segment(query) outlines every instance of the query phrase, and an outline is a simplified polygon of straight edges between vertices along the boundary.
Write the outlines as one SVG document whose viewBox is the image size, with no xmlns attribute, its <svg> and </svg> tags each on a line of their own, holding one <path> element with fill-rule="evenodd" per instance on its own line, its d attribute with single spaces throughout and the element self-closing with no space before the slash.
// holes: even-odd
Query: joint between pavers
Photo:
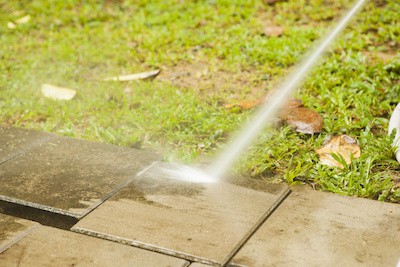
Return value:
<svg viewBox="0 0 400 267">
<path fill-rule="evenodd" d="M 126 181 L 113 190 L 104 197 L 98 201 L 89 208 L 87 210 L 84 214 L 77 217 L 79 220 L 86 216 L 98 207 L 103 203 L 112 197 L 123 189 L 128 185 L 136 178 L 140 176 L 152 167 L 159 161 L 154 161 L 142 170 L 134 175 L 128 177 Z"/>
<path fill-rule="evenodd" d="M 65 230 L 68 230 L 74 225 L 78 222 L 78 219 L 64 214 L 54 212 L 54 210 L 43 209 L 43 207 L 32 207 L 36 205 L 23 205 L 14 201 L 9 202 L 9 201 L 0 200 L 0 211 L 5 214 L 19 218 L 40 223 L 40 224 Z"/>
<path fill-rule="evenodd" d="M 122 244 L 131 246 L 150 251 L 170 256 L 181 259 L 187 260 L 192 262 L 196 262 L 206 264 L 212 266 L 223 266 L 218 262 L 210 260 L 200 257 L 192 255 L 187 253 L 179 252 L 166 248 L 154 245 L 149 244 L 135 240 L 128 239 L 112 235 L 86 229 L 78 227 L 72 227 L 71 231 L 81 234 L 96 237 L 102 239 L 111 241 Z"/>
<path fill-rule="evenodd" d="M 45 205 L 35 203 L 18 199 L 13 198 L 2 195 L 0 195 L 0 201 L 16 204 L 23 206 L 34 208 L 40 210 L 49 212 L 74 218 L 78 219 L 83 216 L 82 215 L 64 210 L 62 209 L 52 207 Z"/>
<path fill-rule="evenodd" d="M 24 231 L 25 232 L 20 233 L 7 242 L 6 244 L 0 247 L 0 254 L 7 250 L 8 249 L 12 246 L 17 243 L 28 235 L 33 231 L 36 230 L 39 225 L 40 224 L 34 223 L 33 225 L 29 227 L 30 228 Z"/>
<path fill-rule="evenodd" d="M 37 139 L 35 140 L 30 144 L 12 153 L 8 156 L 4 158 L 0 159 L 0 165 L 1 165 L 11 160 L 20 155 L 24 154 L 38 146 L 49 140 L 54 137 L 52 135 L 48 135 Z"/>
<path fill-rule="evenodd" d="M 275 201 L 265 213 L 255 222 L 250 230 L 246 233 L 242 239 L 231 252 L 223 261 L 222 267 L 223 266 L 229 266 L 229 263 L 244 245 L 255 233 L 272 214 L 279 206 L 289 195 L 291 193 L 291 189 L 290 188 L 286 188 Z"/>
</svg>

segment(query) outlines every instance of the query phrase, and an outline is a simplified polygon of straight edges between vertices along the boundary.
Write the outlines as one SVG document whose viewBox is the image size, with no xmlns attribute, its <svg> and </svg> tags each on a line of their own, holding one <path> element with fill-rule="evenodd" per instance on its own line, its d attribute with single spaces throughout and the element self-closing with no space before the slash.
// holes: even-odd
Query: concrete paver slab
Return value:
<svg viewBox="0 0 400 267">
<path fill-rule="evenodd" d="M 226 183 L 202 184 L 195 184 L 174 180 L 167 180 L 161 173 L 158 177 L 153 170 L 149 170 L 138 177 L 129 185 L 93 211 L 71 228 L 71 230 L 161 252 L 167 254 L 174 255 L 191 260 L 209 264 L 221 265 L 228 261 L 233 254 L 244 241 L 245 237 L 249 235 L 269 211 L 277 205 L 288 192 L 285 184 L 268 190 L 269 192 L 258 191 Z"/>
<path fill-rule="evenodd" d="M 0 165 L 0 200 L 16 203 L 73 217 L 80 218 L 98 205 L 126 183 L 131 178 L 155 161 L 157 157 L 152 153 L 121 147 L 62 137 L 52 136 L 49 140 L 10 160 Z"/>
<path fill-rule="evenodd" d="M 139 267 L 148 266 L 158 266 L 182 267 L 190 265 L 187 261 L 153 252 L 121 244 L 54 228 L 40 226 L 25 237 L 0 254 L 0 266 L 94 266 L 135 266 Z"/>
<path fill-rule="evenodd" d="M 400 205 L 385 203 L 364 199 L 339 196 L 334 194 L 315 191 L 305 188 L 295 190 L 277 209 L 251 238 L 232 260 L 231 265 L 248 266 L 395 266 L 400 257 Z"/>
<path fill-rule="evenodd" d="M 0 253 L 5 250 L 16 242 L 22 238 L 35 228 L 38 224 L 34 222 L 29 221 L 6 215 L 0 213 Z"/>
<path fill-rule="evenodd" d="M 210 265 L 199 263 L 197 262 L 193 262 L 195 263 L 190 264 L 189 267 L 209 267 Z"/>
<path fill-rule="evenodd" d="M 50 137 L 50 134 L 45 133 L 36 131 L 9 127 L 0 125 L 0 164 L 22 153 L 28 149 L 31 148 Z"/>
</svg>

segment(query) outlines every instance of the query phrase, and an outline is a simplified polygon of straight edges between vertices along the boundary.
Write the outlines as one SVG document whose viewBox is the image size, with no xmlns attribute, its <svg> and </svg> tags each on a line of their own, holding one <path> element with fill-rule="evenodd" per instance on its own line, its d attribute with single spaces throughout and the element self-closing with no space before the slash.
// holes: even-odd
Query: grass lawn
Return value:
<svg viewBox="0 0 400 267">
<path fill-rule="evenodd" d="M 257 100 L 266 95 L 312 46 L 314 41 L 323 35 L 352 4 L 350 0 L 289 0 L 269 5 L 260 0 L 252 1 L 222 1 L 217 0 L 201 1 L 168 0 L 158 1 L 47 1 L 43 0 L 19 1 L 0 0 L 0 123 L 51 132 L 61 135 L 142 149 L 152 149 L 165 156 L 165 160 L 195 164 L 208 162 L 223 148 L 237 128 L 241 127 L 254 110 L 226 110 L 225 105 L 243 101 Z M 285 126 L 266 129 L 251 149 L 242 158 L 233 171 L 253 179 L 272 179 L 294 183 L 307 183 L 318 189 L 344 194 L 395 202 L 400 202 L 400 167 L 394 157 L 390 138 L 387 134 L 388 121 L 395 106 L 400 100 L 400 2 L 396 0 L 371 0 L 342 33 L 322 62 L 309 76 L 296 95 L 305 105 L 321 114 L 324 120 L 324 128 L 320 134 L 308 135 L 298 133 Z M 345 133 L 358 139 L 362 156 L 343 169 L 321 165 L 315 150 L 320 147 L 327 136 Z M 70 101 L 56 101 L 44 97 L 40 89 L 43 82 L 77 90 L 77 96 Z M 139 81 L 123 82 L 103 81 L 105 77 L 146 71 L 160 68 L 161 74 L 153 81 Z M 282 36 L 269 36 L 264 29 L 267 25 L 285 27 Z M 24 16 L 28 21 L 18 23 Z"/>
</svg>

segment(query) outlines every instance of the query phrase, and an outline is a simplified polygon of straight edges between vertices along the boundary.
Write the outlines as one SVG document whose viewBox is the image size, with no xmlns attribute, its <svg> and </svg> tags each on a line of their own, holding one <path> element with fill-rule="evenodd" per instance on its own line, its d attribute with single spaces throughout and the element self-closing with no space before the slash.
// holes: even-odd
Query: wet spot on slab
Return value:
<svg viewBox="0 0 400 267">
<path fill-rule="evenodd" d="M 243 187 L 251 189 L 258 191 L 265 192 L 271 194 L 276 194 L 280 192 L 285 188 L 288 186 L 284 183 L 282 183 L 280 177 L 274 176 L 268 177 L 262 178 L 264 177 L 259 177 L 255 178 L 240 176 L 234 176 L 226 179 L 226 182 Z"/>
<path fill-rule="evenodd" d="M 146 175 L 141 175 L 135 178 L 133 182 L 129 186 L 129 190 L 121 190 L 113 199 L 116 201 L 120 199 L 126 199 L 133 200 L 141 202 L 148 204 L 161 204 L 150 200 L 145 196 L 153 196 L 172 195 L 177 196 L 192 197 L 201 194 L 206 188 L 201 184 L 189 183 L 178 180 L 166 179 L 163 175 L 162 171 L 162 167 L 168 165 L 168 163 L 158 162 L 153 167 L 146 171 Z"/>
</svg>

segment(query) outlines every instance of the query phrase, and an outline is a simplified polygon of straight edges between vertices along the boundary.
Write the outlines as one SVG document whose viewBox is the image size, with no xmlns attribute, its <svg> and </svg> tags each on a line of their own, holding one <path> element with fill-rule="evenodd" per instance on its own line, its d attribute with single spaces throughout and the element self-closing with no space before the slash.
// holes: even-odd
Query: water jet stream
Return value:
<svg viewBox="0 0 400 267">
<path fill-rule="evenodd" d="M 321 38 L 318 45 L 309 53 L 305 57 L 298 65 L 282 82 L 276 89 L 272 95 L 268 98 L 255 114 L 251 120 L 241 129 L 228 148 L 223 151 L 212 165 L 199 175 L 199 170 L 193 170 L 189 167 L 182 168 L 172 173 L 190 181 L 191 177 L 195 177 L 196 182 L 202 182 L 206 183 L 212 181 L 219 181 L 232 166 L 241 154 L 245 152 L 253 141 L 259 134 L 274 118 L 279 109 L 287 102 L 296 88 L 300 86 L 306 76 L 318 62 L 318 60 L 327 49 L 331 43 L 346 25 L 353 16 L 364 4 L 365 0 L 358 0 L 350 10 L 343 16 L 339 22 L 325 37 Z"/>
</svg>

